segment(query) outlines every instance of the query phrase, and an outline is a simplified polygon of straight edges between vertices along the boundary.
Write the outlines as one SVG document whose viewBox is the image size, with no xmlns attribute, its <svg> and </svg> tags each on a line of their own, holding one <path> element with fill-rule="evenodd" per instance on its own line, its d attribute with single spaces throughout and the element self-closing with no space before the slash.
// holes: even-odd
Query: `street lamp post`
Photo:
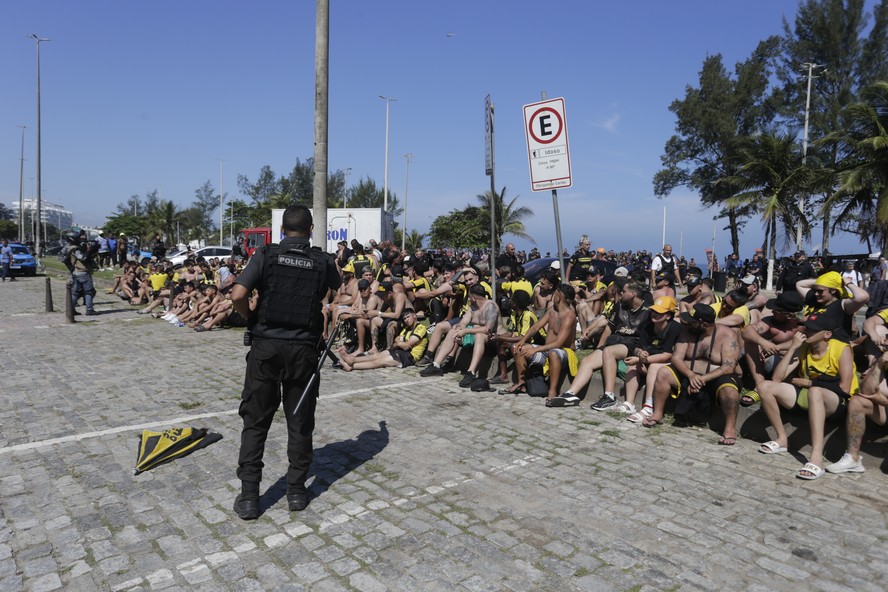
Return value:
<svg viewBox="0 0 888 592">
<path fill-rule="evenodd" d="M 39 222 L 41 217 L 41 105 L 40 82 L 40 43 L 50 39 L 38 37 L 36 34 L 32 34 L 28 37 L 35 41 L 37 59 L 36 63 L 37 85 L 37 151 L 36 174 L 37 181 L 36 210 L 37 220 L 35 238 L 35 250 L 38 256 L 42 255 L 40 228 Z"/>
<path fill-rule="evenodd" d="M 407 207 L 409 175 L 409 165 L 414 156 L 411 152 L 404 155 L 406 163 L 405 170 L 405 183 L 404 204 L 403 219 L 402 240 L 401 251 L 405 252 L 407 228 Z"/>
<path fill-rule="evenodd" d="M 220 214 L 219 245 L 223 245 L 224 212 L 224 202 L 223 179 L 223 166 L 224 160 L 219 158 L 220 166 Z"/>
<path fill-rule="evenodd" d="M 20 181 L 19 204 L 19 243 L 25 243 L 24 213 L 23 194 L 23 183 L 24 157 L 24 138 L 26 126 L 17 126 L 22 129 L 20 167 Z"/>
<path fill-rule="evenodd" d="M 348 177 L 352 170 L 351 166 L 344 169 L 345 180 L 345 184 L 343 196 L 343 209 L 347 208 L 348 189 L 347 182 Z"/>
<path fill-rule="evenodd" d="M 384 204 L 383 202 L 384 216 L 387 212 L 388 175 L 389 134 L 389 109 L 390 103 L 397 100 L 396 98 L 387 97 L 382 95 L 378 96 L 386 102 L 386 121 L 385 144 L 385 159 L 384 182 Z"/>
<path fill-rule="evenodd" d="M 823 65 L 808 62 L 802 65 L 807 68 L 807 89 L 803 141 L 803 165 L 806 165 L 808 141 L 809 118 L 810 106 L 810 99 L 812 83 L 813 78 L 817 78 L 813 74 L 814 68 L 823 68 Z M 802 218 L 805 205 L 805 199 L 804 194 L 800 194 L 798 202 L 799 216 L 800 216 L 796 234 L 797 251 L 802 250 Z"/>
</svg>

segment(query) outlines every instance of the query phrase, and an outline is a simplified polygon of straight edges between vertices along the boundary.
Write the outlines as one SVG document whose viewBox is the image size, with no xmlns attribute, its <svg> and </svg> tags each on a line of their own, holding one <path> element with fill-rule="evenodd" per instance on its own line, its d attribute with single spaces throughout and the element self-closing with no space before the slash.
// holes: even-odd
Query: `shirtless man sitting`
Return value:
<svg viewBox="0 0 888 592">
<path fill-rule="evenodd" d="M 662 423 L 667 399 L 672 392 L 680 398 L 676 411 L 676 416 L 688 412 L 696 399 L 703 397 L 714 398 L 721 408 L 725 419 L 724 431 L 717 443 L 723 445 L 734 445 L 736 441 L 736 422 L 739 406 L 739 393 L 737 381 L 734 375 L 740 354 L 740 346 L 737 331 L 716 325 L 714 311 L 709 305 L 696 304 L 692 313 L 682 313 L 685 327 L 676 344 L 670 364 L 660 369 L 657 374 L 654 390 L 654 413 L 642 422 L 645 427 L 653 427 Z M 709 403 L 707 399 L 701 402 L 705 405 Z"/>
<path fill-rule="evenodd" d="M 357 355 L 363 355 L 366 349 L 367 339 L 370 332 L 370 311 L 375 311 L 381 309 L 382 301 L 373 290 L 373 283 L 364 278 L 358 281 L 358 296 L 350 309 L 339 314 L 339 320 L 354 322 L 357 339 Z M 368 265 L 365 271 L 370 270 Z"/>
<path fill-rule="evenodd" d="M 325 340 L 328 336 L 328 327 L 336 325 L 340 313 L 350 309 L 358 295 L 357 281 L 355 277 L 355 270 L 350 262 L 342 268 L 342 282 L 339 288 L 331 302 L 322 308 L 324 328 L 323 335 Z"/>
<path fill-rule="evenodd" d="M 513 347 L 518 382 L 511 388 L 500 391 L 501 394 L 515 394 L 526 391 L 525 382 L 528 368 L 535 367 L 542 368 L 548 360 L 549 365 L 549 387 L 545 406 L 560 406 L 559 390 L 564 377 L 562 373 L 566 366 L 569 370 L 572 360 L 575 368 L 577 363 L 574 348 L 577 316 L 574 305 L 575 293 L 573 286 L 563 283 L 555 289 L 550 306 L 544 314 Z M 542 328 L 546 328 L 546 342 L 542 345 L 534 345 L 527 343 Z"/>
<path fill-rule="evenodd" d="M 398 331 L 398 322 L 408 303 L 406 295 L 403 290 L 396 289 L 394 285 L 388 282 L 381 282 L 376 294 L 382 300 L 382 307 L 378 309 L 368 310 L 368 315 L 371 320 L 370 329 L 372 346 L 367 354 L 374 354 L 380 352 L 380 332 L 384 332 L 387 346 L 392 344 Z"/>
<path fill-rule="evenodd" d="M 755 390 L 747 391 L 740 399 L 741 406 L 748 406 L 761 401 L 757 387 L 770 377 L 780 360 L 790 348 L 793 336 L 803 328 L 798 317 L 803 307 L 803 300 L 797 291 L 784 291 L 774 299 L 767 301 L 766 305 L 773 313 L 743 328 L 741 336 L 746 345 L 746 357 L 749 370 L 755 385 Z"/>
<path fill-rule="evenodd" d="M 696 304 L 712 304 L 715 300 L 713 293 L 700 277 L 695 275 L 689 275 L 687 281 L 688 294 L 679 301 L 680 312 L 690 312 Z"/>
</svg>

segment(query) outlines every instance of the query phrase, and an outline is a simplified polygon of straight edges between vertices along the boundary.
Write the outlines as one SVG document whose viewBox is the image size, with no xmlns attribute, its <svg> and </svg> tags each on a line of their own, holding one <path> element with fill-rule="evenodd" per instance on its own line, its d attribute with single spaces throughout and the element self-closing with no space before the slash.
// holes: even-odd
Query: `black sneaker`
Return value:
<svg viewBox="0 0 888 592">
<path fill-rule="evenodd" d="M 617 404 L 615 399 L 613 399 L 606 395 L 603 395 L 599 400 L 591 405 L 591 408 L 594 410 L 601 411 L 609 409 L 613 407 Z"/>
<path fill-rule="evenodd" d="M 420 367 L 431 365 L 434 361 L 433 356 L 428 353 L 424 354 L 419 361 L 415 364 Z"/>
<path fill-rule="evenodd" d="M 242 494 L 239 494 L 236 498 L 233 507 L 236 514 L 243 520 L 254 520 L 258 518 L 259 514 L 259 501 L 258 497 L 246 497 Z"/>
<path fill-rule="evenodd" d="M 473 372 L 465 372 L 463 376 L 458 385 L 463 388 L 469 388 L 476 377 Z"/>
<path fill-rule="evenodd" d="M 441 365 L 442 372 L 446 373 L 449 372 L 455 371 L 455 366 L 453 358 L 448 356 Z"/>
<path fill-rule="evenodd" d="M 444 372 L 442 368 L 433 365 L 429 365 L 421 370 L 419 374 L 423 377 L 439 376 L 443 376 Z"/>
</svg>

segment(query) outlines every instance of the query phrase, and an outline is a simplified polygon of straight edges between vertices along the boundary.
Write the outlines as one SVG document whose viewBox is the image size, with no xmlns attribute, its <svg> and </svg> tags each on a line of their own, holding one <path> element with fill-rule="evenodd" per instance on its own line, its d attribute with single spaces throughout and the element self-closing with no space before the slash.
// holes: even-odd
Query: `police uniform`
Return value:
<svg viewBox="0 0 888 592">
<path fill-rule="evenodd" d="M 69 270 L 72 288 L 72 306 L 75 310 L 80 297 L 84 299 L 87 315 L 96 315 L 93 305 L 93 300 L 95 292 L 92 275 L 93 263 L 88 251 L 84 250 L 80 245 L 76 244 L 74 237 L 68 237 L 69 244 L 65 248 L 63 261 Z"/>
<path fill-rule="evenodd" d="M 286 237 L 277 245 L 269 245 L 255 253 L 236 282 L 250 292 L 255 288 L 259 290 L 259 304 L 250 327 L 252 338 L 239 413 L 244 423 L 242 433 L 237 475 L 244 485 L 254 484 L 257 489 L 262 476 L 264 446 L 275 414 L 283 399 L 287 423 L 289 468 L 287 473 L 288 493 L 304 494 L 306 481 L 312 458 L 312 440 L 318 381 L 295 417 L 292 413 L 306 385 L 317 367 L 323 320 L 320 303 L 327 291 L 337 289 L 341 282 L 333 258 L 319 249 L 311 248 L 308 237 Z"/>
</svg>

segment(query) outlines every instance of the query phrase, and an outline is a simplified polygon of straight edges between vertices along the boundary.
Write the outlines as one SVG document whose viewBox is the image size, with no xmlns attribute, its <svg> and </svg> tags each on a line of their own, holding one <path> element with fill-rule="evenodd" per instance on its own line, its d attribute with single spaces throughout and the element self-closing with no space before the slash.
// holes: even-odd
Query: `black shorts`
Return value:
<svg viewBox="0 0 888 592">
<path fill-rule="evenodd" d="M 391 357 L 399 363 L 401 368 L 409 367 L 415 365 L 415 360 L 410 352 L 402 349 L 392 348 L 388 350 Z"/>
</svg>

